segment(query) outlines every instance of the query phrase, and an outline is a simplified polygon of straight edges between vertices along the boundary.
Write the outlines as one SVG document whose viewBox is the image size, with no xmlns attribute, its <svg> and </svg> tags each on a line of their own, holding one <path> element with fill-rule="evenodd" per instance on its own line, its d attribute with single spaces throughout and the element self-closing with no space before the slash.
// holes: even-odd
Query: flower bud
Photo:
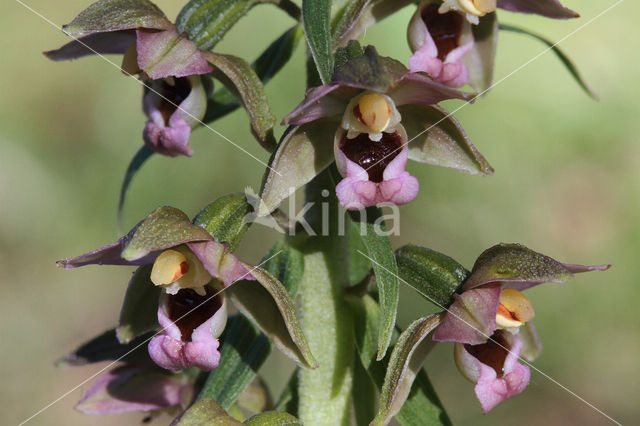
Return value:
<svg viewBox="0 0 640 426">
<path fill-rule="evenodd" d="M 510 329 L 519 327 L 528 321 L 534 318 L 535 314 L 533 307 L 527 298 L 519 291 L 510 288 L 506 288 L 502 290 L 496 316 L 496 326 L 500 329 Z"/>
<path fill-rule="evenodd" d="M 157 286 L 164 287 L 169 294 L 175 294 L 182 288 L 192 288 L 201 295 L 204 292 L 203 287 L 211 281 L 212 277 L 206 270 L 198 258 L 185 246 L 178 246 L 171 249 L 163 251 L 156 259 L 153 265 L 151 273 L 151 281 Z"/>
</svg>

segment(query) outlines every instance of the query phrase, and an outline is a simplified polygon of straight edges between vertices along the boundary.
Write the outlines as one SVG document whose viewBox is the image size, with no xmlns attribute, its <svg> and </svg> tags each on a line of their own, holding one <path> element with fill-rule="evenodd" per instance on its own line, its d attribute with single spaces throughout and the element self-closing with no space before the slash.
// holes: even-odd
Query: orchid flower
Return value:
<svg viewBox="0 0 640 426">
<path fill-rule="evenodd" d="M 410 156 L 406 126 L 416 129 L 422 126 L 431 128 L 430 124 L 424 124 L 431 119 L 427 110 L 420 112 L 412 106 L 432 106 L 446 99 L 470 99 L 468 95 L 445 86 L 417 73 L 411 73 L 400 63 L 390 58 L 380 57 L 372 46 L 367 46 L 361 54 L 338 67 L 330 83 L 310 90 L 303 101 L 284 119 L 283 124 L 300 125 L 320 120 L 336 128 L 333 140 L 334 154 L 337 167 L 343 178 L 336 187 L 336 193 L 340 202 L 345 208 L 354 210 L 383 203 L 405 204 L 417 197 L 419 182 L 404 169 Z"/>
<path fill-rule="evenodd" d="M 455 294 L 455 299 L 433 335 L 433 340 L 440 342 L 455 342 L 455 361 L 461 373 L 476 384 L 475 391 L 485 414 L 508 398 L 522 392 L 529 383 L 530 368 L 517 362 L 521 355 L 530 362 L 537 357 L 540 350 L 539 339 L 530 321 L 536 316 L 533 307 L 522 291 L 545 282 L 563 283 L 570 279 L 574 273 L 608 269 L 610 265 L 588 266 L 561 263 L 551 258 L 516 244 L 501 244 L 484 251 L 477 260 L 470 275 L 464 283 L 461 294 Z"/>
<path fill-rule="evenodd" d="M 220 358 L 218 338 L 224 329 L 227 317 L 227 302 L 220 290 L 239 280 L 254 280 L 248 268 L 229 252 L 228 245 L 215 241 L 203 228 L 193 225 L 181 211 L 167 206 L 156 210 L 138 224 L 126 235 L 114 243 L 73 258 L 59 261 L 58 265 L 68 269 L 90 264 L 98 264 L 151 266 L 148 278 L 151 284 L 162 288 L 158 311 L 158 322 L 162 328 L 161 334 L 154 337 L 149 344 L 149 354 L 155 363 L 164 368 L 175 371 L 191 366 L 196 366 L 205 370 L 211 370 L 217 367 Z"/>
</svg>

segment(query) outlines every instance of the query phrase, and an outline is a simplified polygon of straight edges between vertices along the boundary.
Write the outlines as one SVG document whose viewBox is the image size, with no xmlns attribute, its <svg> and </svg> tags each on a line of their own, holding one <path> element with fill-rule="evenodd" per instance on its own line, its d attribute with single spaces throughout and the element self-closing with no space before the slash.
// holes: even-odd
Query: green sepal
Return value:
<svg viewBox="0 0 640 426">
<path fill-rule="evenodd" d="M 350 40 L 347 45 L 336 50 L 334 67 L 336 71 L 344 65 L 349 61 L 357 58 L 363 55 L 364 51 L 358 41 L 354 40 Z"/>
<path fill-rule="evenodd" d="M 129 30 L 139 28 L 155 29 L 159 30 L 168 29 L 173 26 L 160 9 L 149 0 L 99 0 L 84 10 L 69 24 L 63 26 L 63 31 L 67 34 L 75 37 L 95 33 Z"/>
<path fill-rule="evenodd" d="M 577 83 L 578 83 L 587 95 L 596 100 L 598 100 L 598 96 L 588 85 L 579 72 L 577 68 L 570 58 L 556 45 L 558 44 L 551 41 L 546 38 L 531 32 L 528 30 L 514 26 L 505 24 L 500 24 L 498 29 L 513 32 L 530 36 L 540 41 L 549 47 L 557 56 Z"/>
<path fill-rule="evenodd" d="M 156 209 L 143 220 L 136 225 L 124 239 L 121 257 L 128 261 L 137 260 L 152 252 L 175 246 L 185 242 L 210 240 L 210 235 L 202 228 L 192 224 L 187 215 L 178 209 L 168 206 L 164 206 Z"/>
<path fill-rule="evenodd" d="M 171 426 L 200 426 L 204 425 L 211 426 L 233 426 L 244 424 L 230 416 L 215 400 L 208 398 L 204 398 L 194 404 L 171 423 Z"/>
<path fill-rule="evenodd" d="M 218 242 L 225 242 L 229 243 L 231 251 L 235 250 L 248 229 L 248 225 L 245 219 L 252 211 L 251 207 L 243 193 L 235 193 L 222 196 L 207 206 L 197 214 L 193 221 L 194 224 L 203 228 Z"/>
<path fill-rule="evenodd" d="M 276 118 L 271 112 L 266 93 L 262 82 L 251 66 L 244 59 L 231 55 L 226 55 L 209 52 L 202 52 L 208 61 L 215 67 L 214 75 L 216 79 L 223 83 L 225 87 L 241 99 L 251 121 L 253 133 L 261 144 L 269 151 L 273 151 L 275 140 L 270 135 L 270 131 L 276 123 Z"/>
<path fill-rule="evenodd" d="M 277 208 L 281 202 L 292 194 L 296 190 L 309 182 L 332 163 L 334 159 L 332 142 L 338 123 L 333 126 L 329 121 L 321 120 L 298 126 L 289 127 L 281 139 L 277 149 L 270 159 L 269 167 L 265 172 L 265 176 L 261 196 L 262 201 L 258 210 L 260 216 L 267 215 Z"/>
<path fill-rule="evenodd" d="M 116 330 L 118 339 L 122 343 L 128 343 L 137 337 L 147 332 L 156 330 L 160 328 L 157 319 L 158 303 L 161 292 L 161 288 L 152 283 L 150 277 L 152 265 L 146 265 L 138 268 L 133 274 L 126 291 L 124 301 L 120 313 L 119 324 Z"/>
<path fill-rule="evenodd" d="M 258 414 L 245 421 L 244 424 L 250 426 L 302 426 L 302 423 L 294 416 L 285 412 L 271 411 Z"/>
<path fill-rule="evenodd" d="M 390 57 L 383 57 L 379 55 L 374 47 L 369 45 L 364 48 L 363 54 L 347 62 L 335 71 L 332 78 L 332 83 L 340 83 L 348 86 L 385 93 L 396 85 L 409 70 L 400 62 Z"/>
<path fill-rule="evenodd" d="M 269 338 L 281 352 L 301 366 L 307 368 L 316 368 L 318 365 L 312 354 L 299 322 L 293 301 L 283 284 L 263 268 L 247 266 L 255 280 L 244 280 L 237 282 L 227 290 L 238 309 L 255 323 Z"/>
<path fill-rule="evenodd" d="M 399 277 L 407 284 L 428 300 L 441 308 L 448 307 L 454 300 L 454 294 L 460 290 L 463 283 L 471 273 L 453 259 L 443 254 L 428 248 L 412 245 L 406 245 L 396 250 L 396 258 Z"/>
<path fill-rule="evenodd" d="M 452 168 L 463 173 L 484 176 L 493 174 L 494 170 L 471 142 L 458 121 L 448 112 L 437 106 L 403 105 L 397 108 L 402 117 L 402 124 L 406 129 L 409 140 L 409 158 L 419 162 L 437 166 Z"/>
</svg>

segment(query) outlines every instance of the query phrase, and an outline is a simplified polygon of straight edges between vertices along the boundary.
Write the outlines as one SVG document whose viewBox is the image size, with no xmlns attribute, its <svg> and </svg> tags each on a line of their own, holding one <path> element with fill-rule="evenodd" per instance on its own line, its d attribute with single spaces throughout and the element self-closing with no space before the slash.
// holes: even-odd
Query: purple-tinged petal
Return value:
<svg viewBox="0 0 640 426">
<path fill-rule="evenodd" d="M 107 54 L 124 54 L 127 50 L 135 41 L 135 33 L 132 31 L 116 31 L 118 32 L 90 34 L 72 41 L 55 50 L 44 52 L 44 55 L 48 58 L 55 61 L 59 61 L 75 59 L 94 54 L 106 55 Z"/>
<path fill-rule="evenodd" d="M 357 93 L 357 89 L 346 88 L 336 84 L 329 84 L 320 86 L 312 89 L 308 92 L 303 101 L 289 114 L 282 121 L 282 125 L 298 125 L 310 122 L 322 118 L 337 115 L 343 113 L 351 97 Z"/>
<path fill-rule="evenodd" d="M 496 327 L 496 318 L 501 292 L 500 286 L 496 285 L 464 291 L 461 295 L 454 295 L 455 301 L 449 308 L 441 323 L 433 334 L 433 340 L 441 342 L 449 341 L 475 345 L 484 343 L 493 333 Z"/>
<path fill-rule="evenodd" d="M 475 392 L 485 414 L 507 399 L 520 393 L 526 388 L 530 379 L 530 371 L 528 367 L 518 363 L 518 359 L 522 348 L 522 344 L 518 336 L 501 333 L 496 333 L 490 342 L 477 346 L 467 345 L 456 343 L 454 355 L 457 367 L 464 376 L 476 384 Z"/>
<path fill-rule="evenodd" d="M 459 99 L 471 102 L 476 94 L 462 92 L 451 88 L 441 83 L 436 82 L 423 75 L 416 73 L 407 73 L 401 80 L 396 87 L 387 93 L 395 102 L 397 106 L 409 104 L 422 105 L 434 105 L 442 101 L 449 99 Z"/>
<path fill-rule="evenodd" d="M 186 34 L 179 34 L 176 29 L 172 28 L 164 31 L 137 30 L 137 58 L 139 68 L 147 74 L 150 78 L 155 80 L 168 77 L 183 77 L 191 75 L 205 74 L 213 71 L 213 67 L 208 62 L 203 54 L 194 43 L 187 38 Z"/>
<path fill-rule="evenodd" d="M 138 411 L 152 411 L 177 405 L 189 399 L 194 387 L 178 376 L 166 374 L 156 371 L 145 370 L 134 367 L 123 366 L 112 370 L 99 377 L 75 407 L 86 414 L 95 414 L 99 415 Z"/>
<path fill-rule="evenodd" d="M 254 278 L 251 274 L 249 269 L 231 253 L 229 245 L 225 243 L 219 243 L 215 241 L 207 241 L 209 242 L 191 243 L 187 244 L 192 251 L 200 260 L 207 271 L 215 278 L 221 281 L 225 287 L 239 280 L 253 280 Z"/>
<path fill-rule="evenodd" d="M 155 210 L 139 223 L 126 235 L 115 242 L 76 257 L 58 261 L 57 265 L 66 269 L 74 268 L 90 264 L 109 265 L 143 265 L 152 263 L 160 251 L 188 242 L 212 240 L 211 236 L 202 228 L 192 224 L 187 215 L 176 208 L 165 206 Z"/>
<path fill-rule="evenodd" d="M 536 14 L 550 18 L 561 19 L 576 18 L 580 16 L 579 14 L 565 7 L 557 0 L 498 0 L 497 7 L 506 10 L 514 12 Z"/>
<path fill-rule="evenodd" d="M 513 288 L 520 291 L 545 282 L 563 283 L 572 278 L 572 273 L 596 270 L 606 270 L 609 265 L 597 266 L 567 265 L 518 244 L 507 244 L 503 243 L 492 247 L 483 252 L 475 262 L 471 275 L 464 285 L 465 291 L 485 284 L 499 282 L 503 283 L 504 287 Z"/>
<path fill-rule="evenodd" d="M 608 270 L 611 266 L 610 264 L 598 265 L 589 265 L 569 264 L 563 263 L 562 265 L 570 272 L 574 274 L 579 273 L 593 271 L 604 271 Z"/>
<path fill-rule="evenodd" d="M 152 121 L 147 122 L 143 131 L 143 140 L 148 147 L 157 153 L 173 157 L 180 155 L 191 157 L 193 152 L 189 145 L 189 140 L 191 129 L 185 121 L 178 119 L 169 127 L 163 127 Z"/>
</svg>

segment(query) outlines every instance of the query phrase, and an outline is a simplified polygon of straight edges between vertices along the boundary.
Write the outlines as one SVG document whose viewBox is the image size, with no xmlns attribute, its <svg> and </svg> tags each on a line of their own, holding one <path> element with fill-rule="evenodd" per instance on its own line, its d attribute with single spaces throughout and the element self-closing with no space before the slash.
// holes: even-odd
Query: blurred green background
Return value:
<svg viewBox="0 0 640 426">
<path fill-rule="evenodd" d="M 425 365 L 456 425 L 515 424 L 523 425 L 608 424 L 608 420 L 562 387 L 566 387 L 621 423 L 634 424 L 638 417 L 640 330 L 637 278 L 640 274 L 640 161 L 637 72 L 640 63 L 631 47 L 639 44 L 636 18 L 640 12 L 637 2 L 627 1 L 568 38 L 561 46 L 572 57 L 602 99 L 594 103 L 580 89 L 553 54 L 547 53 L 500 83 L 487 97 L 455 113 L 473 140 L 497 171 L 494 177 L 480 178 L 414 163 L 408 169 L 421 180 L 421 191 L 416 201 L 402 208 L 401 234 L 393 243 L 398 246 L 411 241 L 450 254 L 470 269 L 479 252 L 498 242 L 518 242 L 570 263 L 614 263 L 610 272 L 580 275 L 569 284 L 539 286 L 527 293 L 537 312 L 535 323 L 545 347 L 535 366 L 558 383 L 534 371 L 527 391 L 483 417 L 470 385 L 456 372 L 450 345 L 439 345 Z M 48 62 L 40 52 L 68 42 L 67 36 L 14 0 L 8 0 L 2 8 L 0 103 L 0 278 L 5 295 L 0 300 L 2 353 L 0 399 L 0 423 L 16 425 L 100 370 L 101 364 L 61 372 L 52 361 L 116 322 L 130 269 L 113 267 L 90 267 L 69 272 L 57 269 L 54 262 L 112 241 L 117 237 L 116 216 L 117 196 L 125 168 L 142 141 L 141 86 L 98 57 L 63 63 Z M 125 215 L 127 229 L 158 205 L 174 205 L 192 215 L 216 197 L 251 186 L 258 190 L 264 167 L 205 128 L 192 136 L 193 158 L 152 158 L 134 181 Z M 219 52 L 236 54 L 251 60 L 291 23 L 291 19 L 269 5 L 254 9 L 217 48 Z M 568 0 L 564 3 L 582 13 L 581 19 L 564 22 L 500 12 L 502 22 L 521 25 L 558 40 L 593 18 L 614 1 Z M 76 388 L 29 423 L 79 425 L 136 424 L 142 416 L 88 417 L 72 410 L 89 383 Z M 303 49 L 299 48 L 293 62 L 267 86 L 275 114 L 281 117 L 300 101 L 304 88 Z M 409 55 L 404 33 L 413 8 L 408 8 L 367 33 L 363 42 L 377 45 L 379 52 L 406 62 Z M 537 42 L 521 35 L 502 33 L 499 46 L 496 82 L 545 49 Z M 214 128 L 263 160 L 269 158 L 249 134 L 245 112 L 239 111 L 213 124 Z M 28 4 L 59 27 L 89 4 L 87 0 L 29 0 Z M 273 232 L 254 226 L 241 245 L 240 255 L 248 261 L 257 261 L 277 236 Z M 403 326 L 433 308 L 403 287 L 399 323 Z M 289 365 L 278 356 L 268 361 L 275 391 L 285 382 Z M 176 16 L 181 2 L 165 0 L 156 2 L 171 18 Z"/>
</svg>

